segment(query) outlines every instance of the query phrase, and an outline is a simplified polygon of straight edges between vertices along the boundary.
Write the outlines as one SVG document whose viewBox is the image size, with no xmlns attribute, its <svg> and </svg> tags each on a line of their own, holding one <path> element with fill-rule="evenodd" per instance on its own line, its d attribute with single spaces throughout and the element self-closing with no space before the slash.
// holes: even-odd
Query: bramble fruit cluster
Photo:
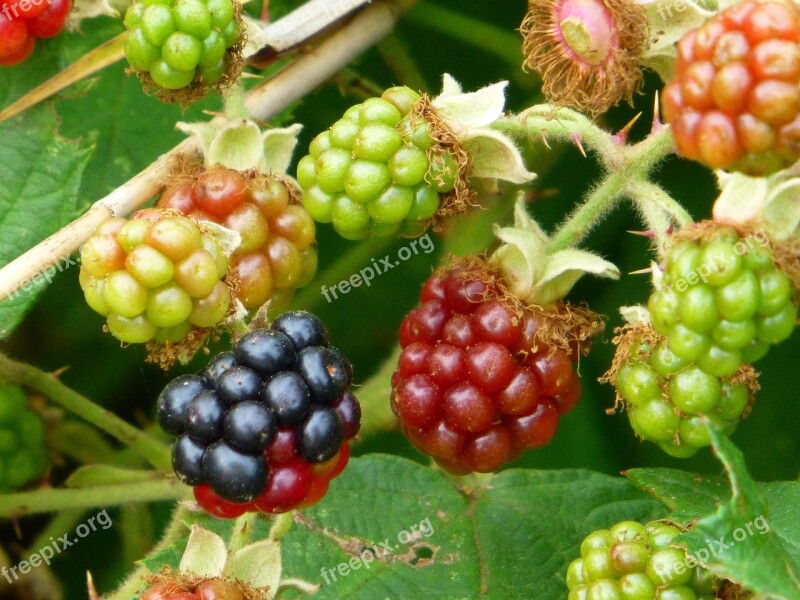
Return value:
<svg viewBox="0 0 800 600">
<path fill-rule="evenodd" d="M 420 235 L 440 208 L 440 195 L 453 191 L 456 185 L 457 167 L 454 156 L 432 139 L 429 123 L 412 109 L 421 96 L 407 87 L 395 87 L 386 90 L 380 98 L 372 98 L 352 107 L 328 130 L 315 137 L 309 148 L 310 154 L 301 159 L 297 168 L 297 178 L 303 190 L 303 203 L 315 221 L 330 224 L 345 239 L 358 240 L 371 236 Z"/>
<path fill-rule="evenodd" d="M 728 377 L 734 374 L 742 363 L 751 363 L 763 357 L 771 346 L 791 336 L 797 317 L 797 309 L 793 301 L 795 291 L 789 277 L 776 267 L 766 236 L 761 230 L 745 237 L 732 228 L 701 223 L 688 233 L 698 233 L 695 238 L 677 242 L 669 250 L 666 256 L 660 289 L 651 294 L 648 305 L 654 331 L 667 337 L 671 351 L 681 360 L 687 362 L 695 361 L 700 369 L 714 377 Z"/>
<path fill-rule="evenodd" d="M 650 329 L 631 330 L 630 353 L 617 370 L 615 382 L 619 396 L 625 401 L 631 426 L 640 437 L 656 443 L 667 453 L 678 458 L 693 456 L 699 448 L 710 445 L 709 432 L 704 420 L 730 436 L 753 401 L 749 378 L 751 370 L 745 365 L 732 376 L 720 377 L 707 373 L 697 363 L 683 359 L 672 351 L 668 342 Z"/>
<path fill-rule="evenodd" d="M 158 422 L 165 431 L 179 437 L 173 448 L 173 466 L 180 480 L 194 487 L 196 500 L 209 512 L 223 518 L 232 518 L 249 511 L 279 513 L 316 503 L 325 495 L 329 482 L 343 470 L 349 458 L 348 441 L 357 434 L 360 424 L 360 405 L 349 389 L 352 377 L 351 365 L 339 350 L 329 345 L 327 331 L 319 319 L 307 312 L 296 311 L 281 314 L 268 329 L 253 330 L 241 338 L 230 351 L 219 354 L 200 374 L 179 376 L 164 388 L 158 399 Z"/>
<path fill-rule="evenodd" d="M 132 68 L 141 73 L 147 73 L 155 85 L 166 90 L 177 90 L 188 87 L 195 81 L 204 86 L 218 83 L 228 70 L 232 59 L 232 50 L 239 42 L 240 30 L 233 0 L 142 0 L 133 3 L 127 10 L 124 21 L 129 33 L 125 48 L 125 55 Z"/>
<path fill-rule="evenodd" d="M 615 600 L 634 599 L 641 600 L 670 599 L 713 600 L 719 583 L 707 569 L 692 565 L 684 550 L 670 546 L 673 540 L 681 532 L 678 528 L 663 522 L 655 521 L 644 526 L 635 521 L 622 521 L 609 528 L 591 532 L 582 542 L 580 548 L 581 558 L 574 560 L 569 566 L 566 575 L 566 582 L 569 589 L 568 600 L 601 599 Z"/>
<path fill-rule="evenodd" d="M 675 79 L 665 87 L 662 97 L 665 118 L 672 125 L 674 137 L 680 154 L 710 167 L 737 170 L 756 175 L 765 175 L 786 167 L 800 158 L 800 30 L 800 12 L 793 2 L 748 0 L 734 5 L 713 16 L 700 27 L 687 33 L 679 42 Z"/>
<path fill-rule="evenodd" d="M 89 307 L 107 318 L 108 329 L 119 340 L 129 343 L 143 343 L 153 340 L 162 343 L 183 341 L 193 328 L 206 328 L 219 324 L 227 314 L 231 301 L 230 290 L 222 280 L 228 269 L 228 260 L 217 241 L 201 231 L 197 224 L 187 217 L 156 209 L 145 209 L 134 214 L 131 219 L 113 218 L 101 224 L 81 249 L 80 283 Z"/>
<path fill-rule="evenodd" d="M 202 173 L 196 180 L 183 181 L 172 186 L 165 191 L 157 203 L 158 207 L 175 209 L 195 219 L 212 221 L 238 232 L 243 240 L 231 259 L 231 271 L 239 286 L 237 297 L 246 308 L 258 308 L 271 298 L 278 309 L 287 307 L 295 290 L 308 284 L 314 276 L 317 266 L 317 255 L 314 242 L 316 234 L 314 222 L 302 206 L 292 201 L 288 183 L 274 177 L 262 175 L 250 176 L 219 166 Z"/>
<path fill-rule="evenodd" d="M 0 66 L 12 66 L 20 63 L 27 59 L 34 50 L 37 38 L 50 38 L 55 36 L 63 30 L 68 16 L 72 7 L 72 0 L 41 0 L 35 1 L 9 0 L 3 3 L 4 10 L 0 12 Z"/>
<path fill-rule="evenodd" d="M 139 596 L 139 600 L 246 600 L 246 597 L 237 583 L 216 578 L 203 580 L 199 582 L 186 578 L 175 582 L 163 581 L 150 586 L 143 594 Z"/>
<path fill-rule="evenodd" d="M 29 407 L 23 390 L 19 386 L 0 385 L 0 491 L 7 492 L 17 490 L 41 476 L 48 465 L 43 425 L 37 414 Z"/>
<path fill-rule="evenodd" d="M 400 330 L 400 342 L 403 350 L 392 380 L 392 407 L 399 418 L 403 432 L 419 450 L 432 456 L 444 469 L 458 474 L 494 471 L 526 450 L 545 445 L 555 433 L 559 417 L 572 409 L 579 400 L 581 387 L 573 363 L 577 350 L 569 352 L 539 344 L 536 352 L 531 352 L 538 329 L 542 326 L 541 317 L 532 313 L 521 316 L 507 306 L 473 269 L 445 269 L 435 272 L 425 284 L 420 296 L 421 304 L 404 318 Z"/>
</svg>

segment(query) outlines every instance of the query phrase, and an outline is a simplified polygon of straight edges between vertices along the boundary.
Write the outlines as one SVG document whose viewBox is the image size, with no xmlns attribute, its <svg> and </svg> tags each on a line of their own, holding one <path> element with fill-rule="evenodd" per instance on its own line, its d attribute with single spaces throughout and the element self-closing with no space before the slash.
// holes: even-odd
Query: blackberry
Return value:
<svg viewBox="0 0 800 600">
<path fill-rule="evenodd" d="M 362 411 L 356 398 L 349 390 L 352 379 L 351 365 L 339 350 L 328 345 L 328 333 L 320 320 L 307 312 L 291 312 L 280 316 L 269 328 L 251 331 L 238 340 L 231 351 L 221 353 L 196 375 L 182 375 L 166 385 L 158 399 L 158 422 L 167 433 L 180 436 L 173 448 L 173 467 L 180 480 L 194 487 L 195 497 L 209 513 L 231 519 L 248 511 L 282 512 L 316 503 L 324 496 L 330 480 L 341 472 L 349 457 L 347 442 L 357 435 Z"/>
<path fill-rule="evenodd" d="M 178 90 L 189 87 L 200 89 L 219 83 L 228 72 L 238 70 L 237 49 L 239 42 L 239 20 L 231 0 L 168 0 L 162 3 L 144 1 L 132 3 L 125 14 L 124 23 L 129 33 L 125 48 L 125 55 L 131 67 L 141 78 L 164 90 Z"/>
<path fill-rule="evenodd" d="M 734 374 L 742 363 L 752 363 L 765 355 L 769 347 L 786 339 L 792 333 L 797 316 L 797 309 L 793 301 L 795 293 L 791 280 L 776 265 L 765 234 L 759 231 L 751 235 L 740 234 L 735 229 L 706 222 L 688 231 L 690 238 L 675 242 L 667 253 L 660 288 L 649 297 L 648 306 L 655 331 L 667 337 L 671 349 L 680 359 L 696 362 L 701 369 L 715 377 L 728 377 Z"/>
<path fill-rule="evenodd" d="M 406 86 L 387 89 L 380 98 L 371 98 L 345 112 L 343 117 L 311 142 L 308 155 L 302 158 L 297 167 L 297 178 L 303 190 L 303 205 L 315 220 L 322 223 L 332 223 L 335 231 L 347 239 L 357 240 L 372 236 L 390 236 L 397 232 L 409 235 L 420 235 L 440 208 L 440 195 L 452 192 L 456 186 L 457 166 L 453 155 L 431 139 L 429 122 L 411 110 L 421 96 Z"/>
<path fill-rule="evenodd" d="M 671 348 L 671 344 L 646 324 L 626 328 L 615 340 L 617 347 L 615 366 L 602 380 L 615 384 L 619 400 L 625 406 L 631 426 L 641 438 L 657 443 L 668 454 L 681 458 L 692 456 L 700 448 L 711 444 L 704 419 L 730 436 L 747 413 L 757 387 L 756 374 L 749 365 L 740 365 L 733 375 L 722 377 L 708 373 L 699 363 L 682 359 Z"/>
<path fill-rule="evenodd" d="M 101 224 L 81 249 L 80 283 L 89 307 L 107 318 L 107 327 L 114 336 L 125 343 L 178 342 L 186 338 L 192 329 L 203 329 L 219 324 L 227 314 L 231 301 L 230 291 L 223 281 L 228 269 L 228 262 L 218 243 L 206 234 L 190 219 L 155 209 L 147 209 L 134 214 L 131 219 L 113 218 Z"/>
<path fill-rule="evenodd" d="M 295 191 L 291 184 L 273 176 L 244 173 L 218 166 L 204 171 L 193 180 L 179 182 L 167 188 L 157 202 L 157 207 L 174 209 L 194 219 L 212 221 L 235 231 L 241 235 L 241 243 L 231 259 L 231 270 L 239 285 L 238 298 L 247 309 L 256 309 L 272 299 L 273 306 L 281 310 L 288 306 L 295 290 L 308 284 L 316 273 L 317 263 L 314 222 L 305 209 L 293 198 Z"/>
<path fill-rule="evenodd" d="M 570 564 L 566 573 L 566 582 L 569 589 L 568 600 L 591 598 L 633 598 L 642 599 L 669 598 L 690 598 L 700 600 L 713 600 L 720 581 L 711 576 L 709 571 L 700 566 L 690 567 L 684 550 L 670 546 L 671 542 L 681 532 L 678 528 L 663 522 L 655 521 L 644 526 L 634 521 L 624 521 L 607 528 L 590 533 L 580 545 L 580 557 Z"/>
<path fill-rule="evenodd" d="M 427 280 L 420 295 L 422 303 L 404 317 L 399 334 L 402 351 L 392 381 L 392 408 L 400 420 L 402 430 L 414 446 L 433 457 L 446 470 L 457 473 L 494 471 L 527 450 L 546 445 L 555 434 L 559 417 L 572 409 L 580 397 L 580 382 L 573 366 L 580 350 L 554 347 L 537 339 L 545 316 L 526 310 L 514 311 L 502 300 L 494 283 L 488 283 L 483 265 L 468 264 L 440 269 Z"/>
</svg>

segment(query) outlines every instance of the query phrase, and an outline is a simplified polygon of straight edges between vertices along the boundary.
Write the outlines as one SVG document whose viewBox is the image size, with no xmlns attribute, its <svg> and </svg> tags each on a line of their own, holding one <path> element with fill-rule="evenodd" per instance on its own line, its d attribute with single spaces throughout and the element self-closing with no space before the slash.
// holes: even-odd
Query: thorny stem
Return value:
<svg viewBox="0 0 800 600">
<path fill-rule="evenodd" d="M 537 105 L 519 114 L 498 120 L 494 125 L 496 129 L 529 143 L 544 139 L 576 143 L 597 154 L 605 169 L 605 174 L 598 185 L 592 189 L 573 213 L 564 221 L 553 235 L 548 251 L 555 252 L 578 244 L 624 197 L 628 197 L 638 207 L 648 226 L 659 235 L 665 234 L 664 213 L 668 216 L 668 224 L 674 221 L 680 225 L 691 223 L 692 219 L 686 210 L 660 187 L 650 181 L 649 176 L 663 158 L 673 151 L 673 141 L 669 128 L 663 126 L 640 142 L 632 145 L 625 144 L 578 112 L 567 109 L 556 110 L 548 105 Z"/>
<path fill-rule="evenodd" d="M 172 473 L 170 449 L 164 444 L 78 393 L 62 383 L 53 375 L 30 365 L 13 360 L 0 352 L 0 377 L 8 381 L 28 387 L 40 393 L 133 449 L 155 467 L 165 474 Z"/>
</svg>

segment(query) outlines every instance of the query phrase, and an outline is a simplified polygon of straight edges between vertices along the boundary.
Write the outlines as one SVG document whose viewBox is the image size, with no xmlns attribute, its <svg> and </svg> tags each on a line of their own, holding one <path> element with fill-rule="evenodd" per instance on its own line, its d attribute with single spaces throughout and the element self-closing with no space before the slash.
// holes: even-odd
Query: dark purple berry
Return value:
<svg viewBox="0 0 800 600">
<path fill-rule="evenodd" d="M 267 466 L 262 456 L 252 456 L 238 452 L 222 439 L 207 447 L 202 460 L 202 473 L 205 480 L 217 495 L 230 502 L 250 502 L 263 492 L 267 481 L 268 473 Z"/>
<path fill-rule="evenodd" d="M 253 454 L 261 454 L 274 438 L 277 427 L 277 419 L 271 410 L 259 402 L 249 401 L 244 401 L 233 406 L 225 415 L 224 426 L 225 439 L 237 449 L 243 452 Z"/>
<path fill-rule="evenodd" d="M 201 377 L 194 375 L 182 375 L 170 382 L 163 390 L 159 396 L 157 404 L 157 419 L 160 426 L 164 431 L 173 435 L 179 435 L 183 434 L 186 407 L 195 396 L 206 389 L 205 382 Z"/>
<path fill-rule="evenodd" d="M 343 426 L 345 440 L 349 440 L 356 436 L 360 428 L 361 420 L 361 407 L 355 395 L 351 392 L 347 391 L 342 396 L 332 407 L 338 416 Z"/>
<path fill-rule="evenodd" d="M 311 405 L 311 393 L 308 386 L 303 378 L 293 371 L 284 371 L 271 378 L 264 386 L 261 397 L 262 401 L 273 411 L 281 425 L 292 425 L 300 422 L 306 415 Z"/>
<path fill-rule="evenodd" d="M 173 468 L 179 480 L 188 485 L 198 485 L 204 483 L 201 465 L 204 454 L 205 447 L 192 439 L 187 435 L 182 435 L 174 444 L 172 450 L 172 460 Z"/>
<path fill-rule="evenodd" d="M 299 351 L 310 346 L 328 346 L 328 333 L 322 321 L 313 314 L 303 311 L 291 311 L 283 314 L 276 318 L 272 324 L 272 328 L 283 333 L 290 338 L 296 350 Z"/>
<path fill-rule="evenodd" d="M 193 439 L 204 444 L 208 444 L 220 438 L 222 434 L 222 429 L 224 414 L 224 407 L 215 391 L 207 390 L 197 395 L 187 406 L 185 414 L 185 431 Z"/>
<path fill-rule="evenodd" d="M 314 463 L 321 463 L 333 457 L 339 450 L 344 440 L 344 428 L 341 421 L 335 411 L 329 408 L 316 407 L 298 429 L 298 444 L 301 455 L 308 461 Z"/>
<path fill-rule="evenodd" d="M 239 340 L 234 347 L 234 354 L 238 363 L 252 369 L 265 378 L 269 377 L 277 373 L 291 368 L 295 360 L 295 350 L 292 341 L 284 334 L 279 331 L 272 331 L 260 329 L 248 333 Z"/>
<path fill-rule="evenodd" d="M 217 381 L 217 392 L 222 402 L 229 406 L 242 401 L 249 400 L 257 400 L 261 392 L 262 380 L 256 372 L 246 367 L 238 366 L 234 366 L 224 372 Z"/>
<path fill-rule="evenodd" d="M 336 401 L 344 392 L 350 384 L 350 367 L 347 361 L 340 352 L 327 348 L 318 346 L 313 346 L 302 350 L 298 355 L 296 366 L 296 370 L 306 381 L 310 389 L 314 402 L 325 405 L 329 405 Z"/>
<path fill-rule="evenodd" d="M 207 381 L 212 387 L 216 387 L 217 381 L 224 372 L 237 364 L 233 352 L 224 352 L 217 355 L 207 366 L 203 372 Z"/>
</svg>

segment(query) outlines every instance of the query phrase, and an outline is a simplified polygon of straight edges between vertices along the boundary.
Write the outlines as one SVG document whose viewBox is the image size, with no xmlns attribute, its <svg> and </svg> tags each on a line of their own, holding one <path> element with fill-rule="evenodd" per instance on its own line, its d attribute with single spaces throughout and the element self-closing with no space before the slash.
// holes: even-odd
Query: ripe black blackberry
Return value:
<svg viewBox="0 0 800 600">
<path fill-rule="evenodd" d="M 344 354 L 329 344 L 327 330 L 318 318 L 308 312 L 296 311 L 280 315 L 269 328 L 250 331 L 236 343 L 231 351 L 218 354 L 199 374 L 179 376 L 165 387 L 158 398 L 158 422 L 165 431 L 179 437 L 173 448 L 173 467 L 179 479 L 194 488 L 196 499 L 209 513 L 231 519 L 248 511 L 283 512 L 316 503 L 324 496 L 330 480 L 341 472 L 349 458 L 348 441 L 358 433 L 361 414 L 357 399 L 350 391 L 352 368 Z"/>
</svg>

